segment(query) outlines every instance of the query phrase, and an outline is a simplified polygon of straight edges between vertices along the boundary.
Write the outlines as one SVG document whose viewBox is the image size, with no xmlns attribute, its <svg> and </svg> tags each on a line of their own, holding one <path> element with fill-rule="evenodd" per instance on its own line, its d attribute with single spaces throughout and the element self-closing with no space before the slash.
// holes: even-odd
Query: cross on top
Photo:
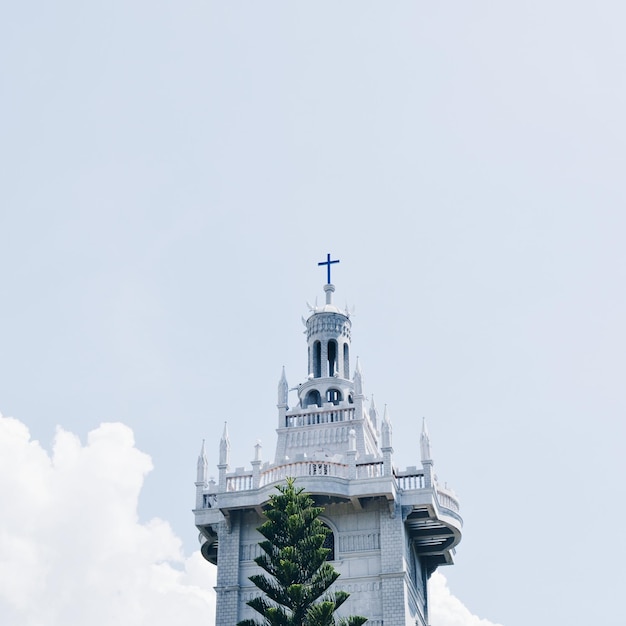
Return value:
<svg viewBox="0 0 626 626">
<path fill-rule="evenodd" d="M 327 260 L 323 262 L 319 262 L 317 266 L 322 266 L 326 265 L 327 267 L 327 283 L 331 285 L 331 265 L 340 262 L 339 260 L 331 260 L 331 256 L 329 252 L 327 255 Z"/>
</svg>

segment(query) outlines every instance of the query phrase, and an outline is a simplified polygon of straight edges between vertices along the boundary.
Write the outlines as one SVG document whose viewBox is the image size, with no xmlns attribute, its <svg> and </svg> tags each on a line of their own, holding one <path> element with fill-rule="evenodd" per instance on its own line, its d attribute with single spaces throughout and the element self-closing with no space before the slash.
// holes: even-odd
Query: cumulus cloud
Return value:
<svg viewBox="0 0 626 626">
<path fill-rule="evenodd" d="M 469 610 L 459 599 L 452 595 L 445 578 L 441 573 L 435 572 L 431 577 L 429 581 L 430 617 L 431 626 L 501 626 L 472 614 Z"/>
<path fill-rule="evenodd" d="M 152 467 L 150 458 L 135 447 L 132 431 L 122 424 L 103 424 L 89 434 L 85 445 L 74 435 L 61 429 L 57 431 L 51 455 L 31 438 L 27 428 L 15 419 L 0 417 L 0 605 L 0 623 L 18 626 L 109 626 L 117 622 L 127 626 L 148 624 L 158 626 L 206 618 L 214 614 L 214 570 L 197 553 L 185 559 L 179 539 L 164 520 L 156 519 L 140 524 L 137 514 L 137 501 L 145 477 Z"/>
<path fill-rule="evenodd" d="M 198 621 L 213 626 L 215 613 L 215 568 L 206 563 L 198 551 L 186 559 L 180 540 L 165 521 L 156 518 L 142 524 L 137 515 L 138 499 L 145 477 L 153 466 L 150 457 L 136 448 L 132 431 L 121 423 L 107 423 L 90 432 L 85 445 L 73 434 L 58 428 L 50 453 L 30 437 L 27 427 L 17 420 L 0 416 L 0 606 L 0 623 L 15 626 L 104 626 L 118 623 L 122 626 L 161 626 Z M 497 626 L 473 615 L 449 590 L 444 577 L 436 572 L 431 579 L 431 626 Z"/>
</svg>

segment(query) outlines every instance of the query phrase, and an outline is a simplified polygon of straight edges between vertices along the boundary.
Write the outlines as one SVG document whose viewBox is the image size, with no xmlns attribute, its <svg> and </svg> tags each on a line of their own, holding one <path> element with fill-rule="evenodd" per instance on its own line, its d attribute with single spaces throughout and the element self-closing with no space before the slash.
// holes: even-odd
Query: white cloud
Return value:
<svg viewBox="0 0 626 626">
<path fill-rule="evenodd" d="M 435 572 L 431 577 L 429 581 L 430 607 L 430 618 L 431 626 L 500 626 L 500 625 L 478 617 L 470 612 L 460 600 L 451 594 L 445 577 L 440 572 Z"/>
<path fill-rule="evenodd" d="M 77 437 L 61 429 L 57 431 L 51 456 L 36 441 L 32 441 L 26 427 L 15 419 L 0 417 L 0 603 L 0 623 L 16 626 L 108 626 L 117 623 L 127 626 L 148 624 L 156 626 L 202 619 L 206 623 L 214 613 L 214 569 L 197 553 L 186 559 L 182 554 L 181 543 L 166 522 L 157 518 L 141 524 L 137 516 L 137 500 L 145 477 L 152 467 L 150 457 L 135 448 L 132 431 L 122 424 L 103 424 L 89 434 L 86 445 L 82 445 Z"/>
<path fill-rule="evenodd" d="M 117 623 L 123 626 L 163 626 L 197 620 L 210 626 L 214 624 L 215 593 L 215 568 L 206 563 L 198 551 L 188 558 L 183 555 L 180 540 L 165 521 L 157 518 L 141 524 L 137 514 L 138 497 L 145 477 L 152 468 L 151 458 L 135 447 L 132 431 L 121 423 L 107 423 L 90 432 L 85 445 L 71 433 L 58 428 L 50 455 L 37 441 L 31 440 L 28 428 L 17 420 L 0 416 L 0 605 L 0 623 L 15 626 L 106 626 Z M 495 626 L 490 622 L 476 617 L 450 592 L 443 576 L 435 572 L 430 581 L 432 626 Z"/>
</svg>

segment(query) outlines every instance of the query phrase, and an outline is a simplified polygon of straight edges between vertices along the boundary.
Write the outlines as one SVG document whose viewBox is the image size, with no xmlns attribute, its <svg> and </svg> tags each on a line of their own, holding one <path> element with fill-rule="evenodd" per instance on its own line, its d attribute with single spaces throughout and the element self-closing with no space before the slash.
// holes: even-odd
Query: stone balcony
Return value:
<svg viewBox="0 0 626 626">
<path fill-rule="evenodd" d="M 241 468 L 225 475 L 225 488 L 220 490 L 218 484 L 212 483 L 202 491 L 202 507 L 194 511 L 198 528 L 207 529 L 223 520 L 228 524 L 231 512 L 238 510 L 255 509 L 260 514 L 278 484 L 283 483 L 287 477 L 296 478 L 298 486 L 325 502 L 351 502 L 355 508 L 361 509 L 363 499 L 378 497 L 386 500 L 393 515 L 401 514 L 412 538 L 421 553 L 428 556 L 434 567 L 452 562 L 453 547 L 460 541 L 462 524 L 458 499 L 452 491 L 439 485 L 431 476 L 428 470 L 411 467 L 404 471 L 394 470 L 386 475 L 383 460 L 358 463 L 341 463 L 330 461 L 301 460 L 277 464 L 265 464 L 261 470 L 260 461 L 252 471 Z"/>
</svg>

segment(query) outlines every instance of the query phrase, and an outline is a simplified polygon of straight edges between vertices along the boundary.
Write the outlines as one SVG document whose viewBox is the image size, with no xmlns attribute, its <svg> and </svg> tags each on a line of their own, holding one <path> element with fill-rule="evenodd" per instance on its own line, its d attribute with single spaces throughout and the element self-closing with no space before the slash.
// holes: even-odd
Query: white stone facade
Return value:
<svg viewBox="0 0 626 626">
<path fill-rule="evenodd" d="M 228 471 L 229 442 L 226 428 L 219 445 L 219 482 L 207 482 L 208 466 L 204 443 L 197 466 L 195 521 L 201 535 L 203 556 L 217 565 L 217 603 L 216 626 L 235 626 L 238 621 L 256 615 L 245 603 L 260 593 L 247 578 L 260 570 L 253 560 L 258 554 L 261 537 L 256 529 L 262 522 L 262 510 L 276 486 L 291 476 L 325 509 L 322 518 L 332 531 L 334 553 L 331 561 L 341 575 L 334 586 L 352 594 L 339 613 L 365 615 L 370 626 L 426 626 L 428 622 L 427 578 L 440 565 L 451 563 L 455 545 L 460 541 L 462 523 L 455 494 L 437 484 L 433 472 L 428 434 L 424 424 L 420 443 L 422 468 L 410 467 L 403 471 L 394 468 L 391 425 L 387 411 L 381 421 L 372 400 L 366 408 L 359 362 L 350 378 L 351 322 L 347 313 L 332 305 L 333 285 L 325 285 L 326 305 L 313 309 L 306 323 L 309 377 L 298 386 L 297 406 L 288 407 L 288 387 L 284 371 L 278 386 L 278 437 L 274 461 L 262 463 L 258 446 L 251 470 Z"/>
</svg>

